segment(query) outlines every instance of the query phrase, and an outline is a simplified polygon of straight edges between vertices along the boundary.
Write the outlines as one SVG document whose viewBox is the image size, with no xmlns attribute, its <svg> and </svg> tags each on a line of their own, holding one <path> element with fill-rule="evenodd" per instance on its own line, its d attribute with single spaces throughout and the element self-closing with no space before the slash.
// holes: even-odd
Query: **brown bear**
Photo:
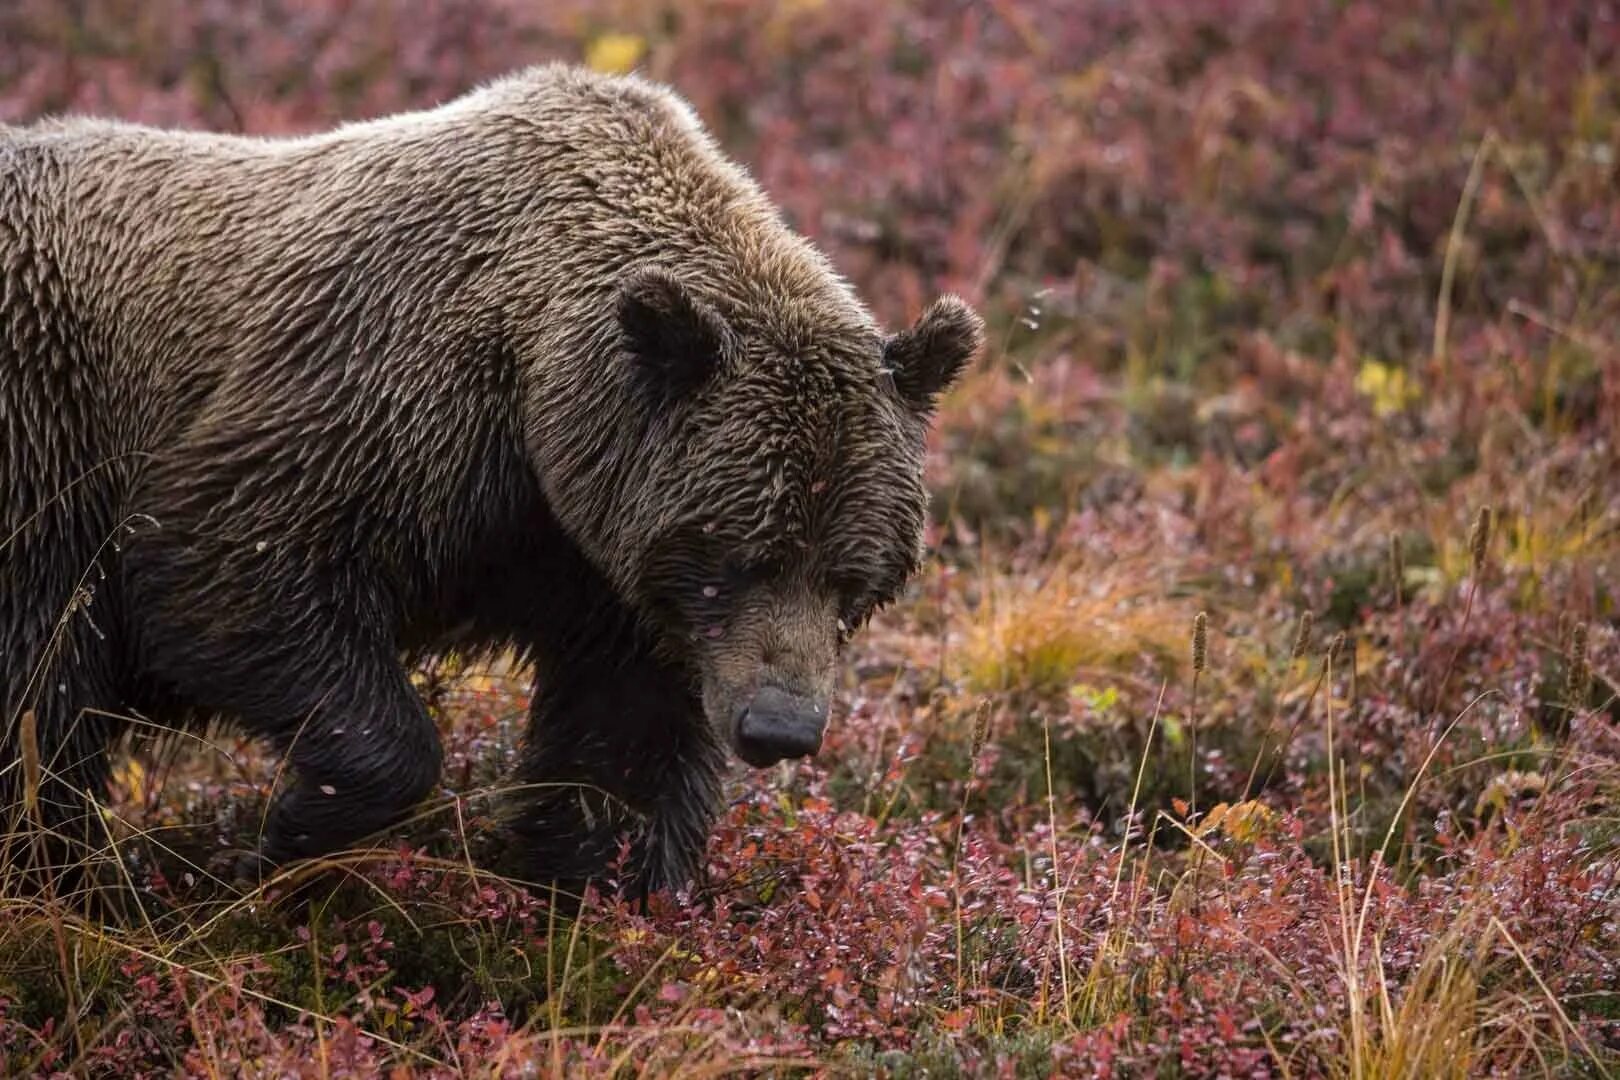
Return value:
<svg viewBox="0 0 1620 1080">
<path fill-rule="evenodd" d="M 571 883 L 595 876 L 628 844 L 631 881 L 643 890 L 683 882 L 698 868 L 729 749 L 755 767 L 815 753 L 823 736 L 839 651 L 852 632 L 899 590 L 920 559 L 924 430 L 935 401 L 980 345 L 981 321 L 957 298 L 942 297 L 909 329 L 889 335 L 672 92 L 643 80 L 548 66 L 513 75 L 437 108 L 285 140 L 184 133 L 81 118 L 0 129 L 0 694 L 7 802 L 20 801 L 19 727 L 30 713 L 43 769 L 35 805 L 59 831 L 89 820 L 111 741 L 135 719 L 171 729 L 221 716 L 276 744 L 291 765 L 260 842 L 270 864 L 332 852 L 396 823 L 440 778 L 440 738 L 406 671 L 414 655 L 513 648 L 532 659 L 538 679 L 518 777 L 529 789 L 512 823 L 537 873 Z"/>
</svg>

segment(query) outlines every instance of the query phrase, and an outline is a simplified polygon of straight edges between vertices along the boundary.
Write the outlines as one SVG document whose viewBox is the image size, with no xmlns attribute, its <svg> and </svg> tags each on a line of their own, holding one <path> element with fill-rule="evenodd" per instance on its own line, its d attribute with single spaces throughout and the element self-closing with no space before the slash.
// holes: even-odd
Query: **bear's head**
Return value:
<svg viewBox="0 0 1620 1080">
<path fill-rule="evenodd" d="M 981 346 L 980 318 L 955 296 L 938 299 L 909 329 L 885 336 L 840 282 L 799 291 L 760 289 L 745 297 L 704 292 L 667 269 L 640 266 L 617 281 L 612 328 L 614 380 L 633 402 L 610 432 L 593 425 L 600 461 L 575 460 L 575 469 L 597 467 L 590 513 L 563 517 L 661 643 L 661 650 L 687 670 L 717 740 L 755 767 L 815 753 L 825 732 L 840 651 L 874 611 L 895 598 L 919 563 L 927 501 L 923 481 L 924 441 L 935 402 Z"/>
<path fill-rule="evenodd" d="M 637 553 L 636 602 L 690 662 L 710 725 L 741 758 L 756 767 L 816 752 L 826 727 L 839 651 L 876 609 L 894 599 L 919 563 L 926 505 L 923 477 L 924 438 L 934 403 L 974 354 L 983 335 L 979 317 L 954 296 L 939 300 L 909 329 L 884 339 L 864 318 L 831 317 L 841 292 L 727 316 L 665 270 L 643 269 L 629 274 L 618 287 L 617 318 L 637 389 L 679 422 L 659 433 L 666 444 L 649 458 L 660 524 Z"/>
</svg>

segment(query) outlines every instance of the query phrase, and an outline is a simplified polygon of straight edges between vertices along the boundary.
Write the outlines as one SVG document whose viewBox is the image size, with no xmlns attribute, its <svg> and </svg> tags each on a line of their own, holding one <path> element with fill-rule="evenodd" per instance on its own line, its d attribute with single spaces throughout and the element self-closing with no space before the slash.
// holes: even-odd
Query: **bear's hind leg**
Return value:
<svg viewBox="0 0 1620 1080">
<path fill-rule="evenodd" d="M 149 670 L 184 700 L 235 719 L 250 733 L 267 739 L 284 754 L 286 764 L 259 840 L 262 860 L 272 865 L 334 853 L 396 824 L 435 787 L 440 777 L 442 750 L 437 730 L 398 657 L 372 635 L 324 615 L 299 620 L 269 616 L 255 620 L 251 632 L 238 641 L 208 629 L 209 612 L 186 613 L 186 618 L 157 623 L 154 616 L 170 612 L 148 612 L 147 637 Z"/>
<path fill-rule="evenodd" d="M 292 779 L 274 799 L 268 814 L 259 854 L 271 865 L 321 856 L 343 849 L 397 824 L 434 789 L 440 778 L 442 749 L 436 728 L 399 662 L 390 657 L 376 662 L 369 676 L 335 689 L 300 721 L 290 739 L 280 734 L 274 740 L 284 745 Z M 284 732 L 284 720 L 265 725 Z"/>
</svg>

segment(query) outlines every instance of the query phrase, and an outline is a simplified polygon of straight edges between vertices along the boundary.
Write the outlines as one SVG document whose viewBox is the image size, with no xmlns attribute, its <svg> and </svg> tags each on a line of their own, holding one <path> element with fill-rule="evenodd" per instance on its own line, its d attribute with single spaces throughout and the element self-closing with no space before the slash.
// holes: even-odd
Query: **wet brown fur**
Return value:
<svg viewBox="0 0 1620 1080">
<path fill-rule="evenodd" d="M 106 778 L 106 748 L 135 715 L 169 726 L 224 714 L 287 752 L 294 777 L 274 803 L 262 849 L 271 862 L 333 851 L 393 822 L 438 782 L 440 741 L 401 659 L 427 651 L 517 648 L 535 660 L 539 682 L 519 777 L 536 784 L 513 821 L 539 872 L 571 882 L 600 872 L 628 831 L 637 883 L 651 887 L 691 876 L 713 815 L 732 716 L 764 681 L 825 701 L 842 638 L 899 589 L 916 565 L 923 512 L 922 441 L 933 400 L 979 345 L 979 320 L 957 300 L 942 299 L 910 330 L 886 338 L 849 289 L 663 87 L 548 66 L 517 74 L 437 109 L 282 141 L 172 132 L 86 119 L 0 129 L 0 713 L 6 802 L 17 805 L 16 726 L 23 711 L 36 710 L 47 777 L 41 801 L 68 828 Z"/>
</svg>

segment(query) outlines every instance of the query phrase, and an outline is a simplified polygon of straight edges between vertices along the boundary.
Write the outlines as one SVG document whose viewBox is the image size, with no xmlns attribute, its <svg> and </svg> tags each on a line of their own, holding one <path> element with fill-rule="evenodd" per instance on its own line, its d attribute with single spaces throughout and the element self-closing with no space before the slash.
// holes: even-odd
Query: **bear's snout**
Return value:
<svg viewBox="0 0 1620 1080">
<path fill-rule="evenodd" d="M 827 718 L 827 705 L 768 684 L 760 688 L 738 714 L 735 729 L 737 753 L 744 761 L 753 767 L 765 767 L 785 759 L 812 756 L 819 750 Z"/>
</svg>

